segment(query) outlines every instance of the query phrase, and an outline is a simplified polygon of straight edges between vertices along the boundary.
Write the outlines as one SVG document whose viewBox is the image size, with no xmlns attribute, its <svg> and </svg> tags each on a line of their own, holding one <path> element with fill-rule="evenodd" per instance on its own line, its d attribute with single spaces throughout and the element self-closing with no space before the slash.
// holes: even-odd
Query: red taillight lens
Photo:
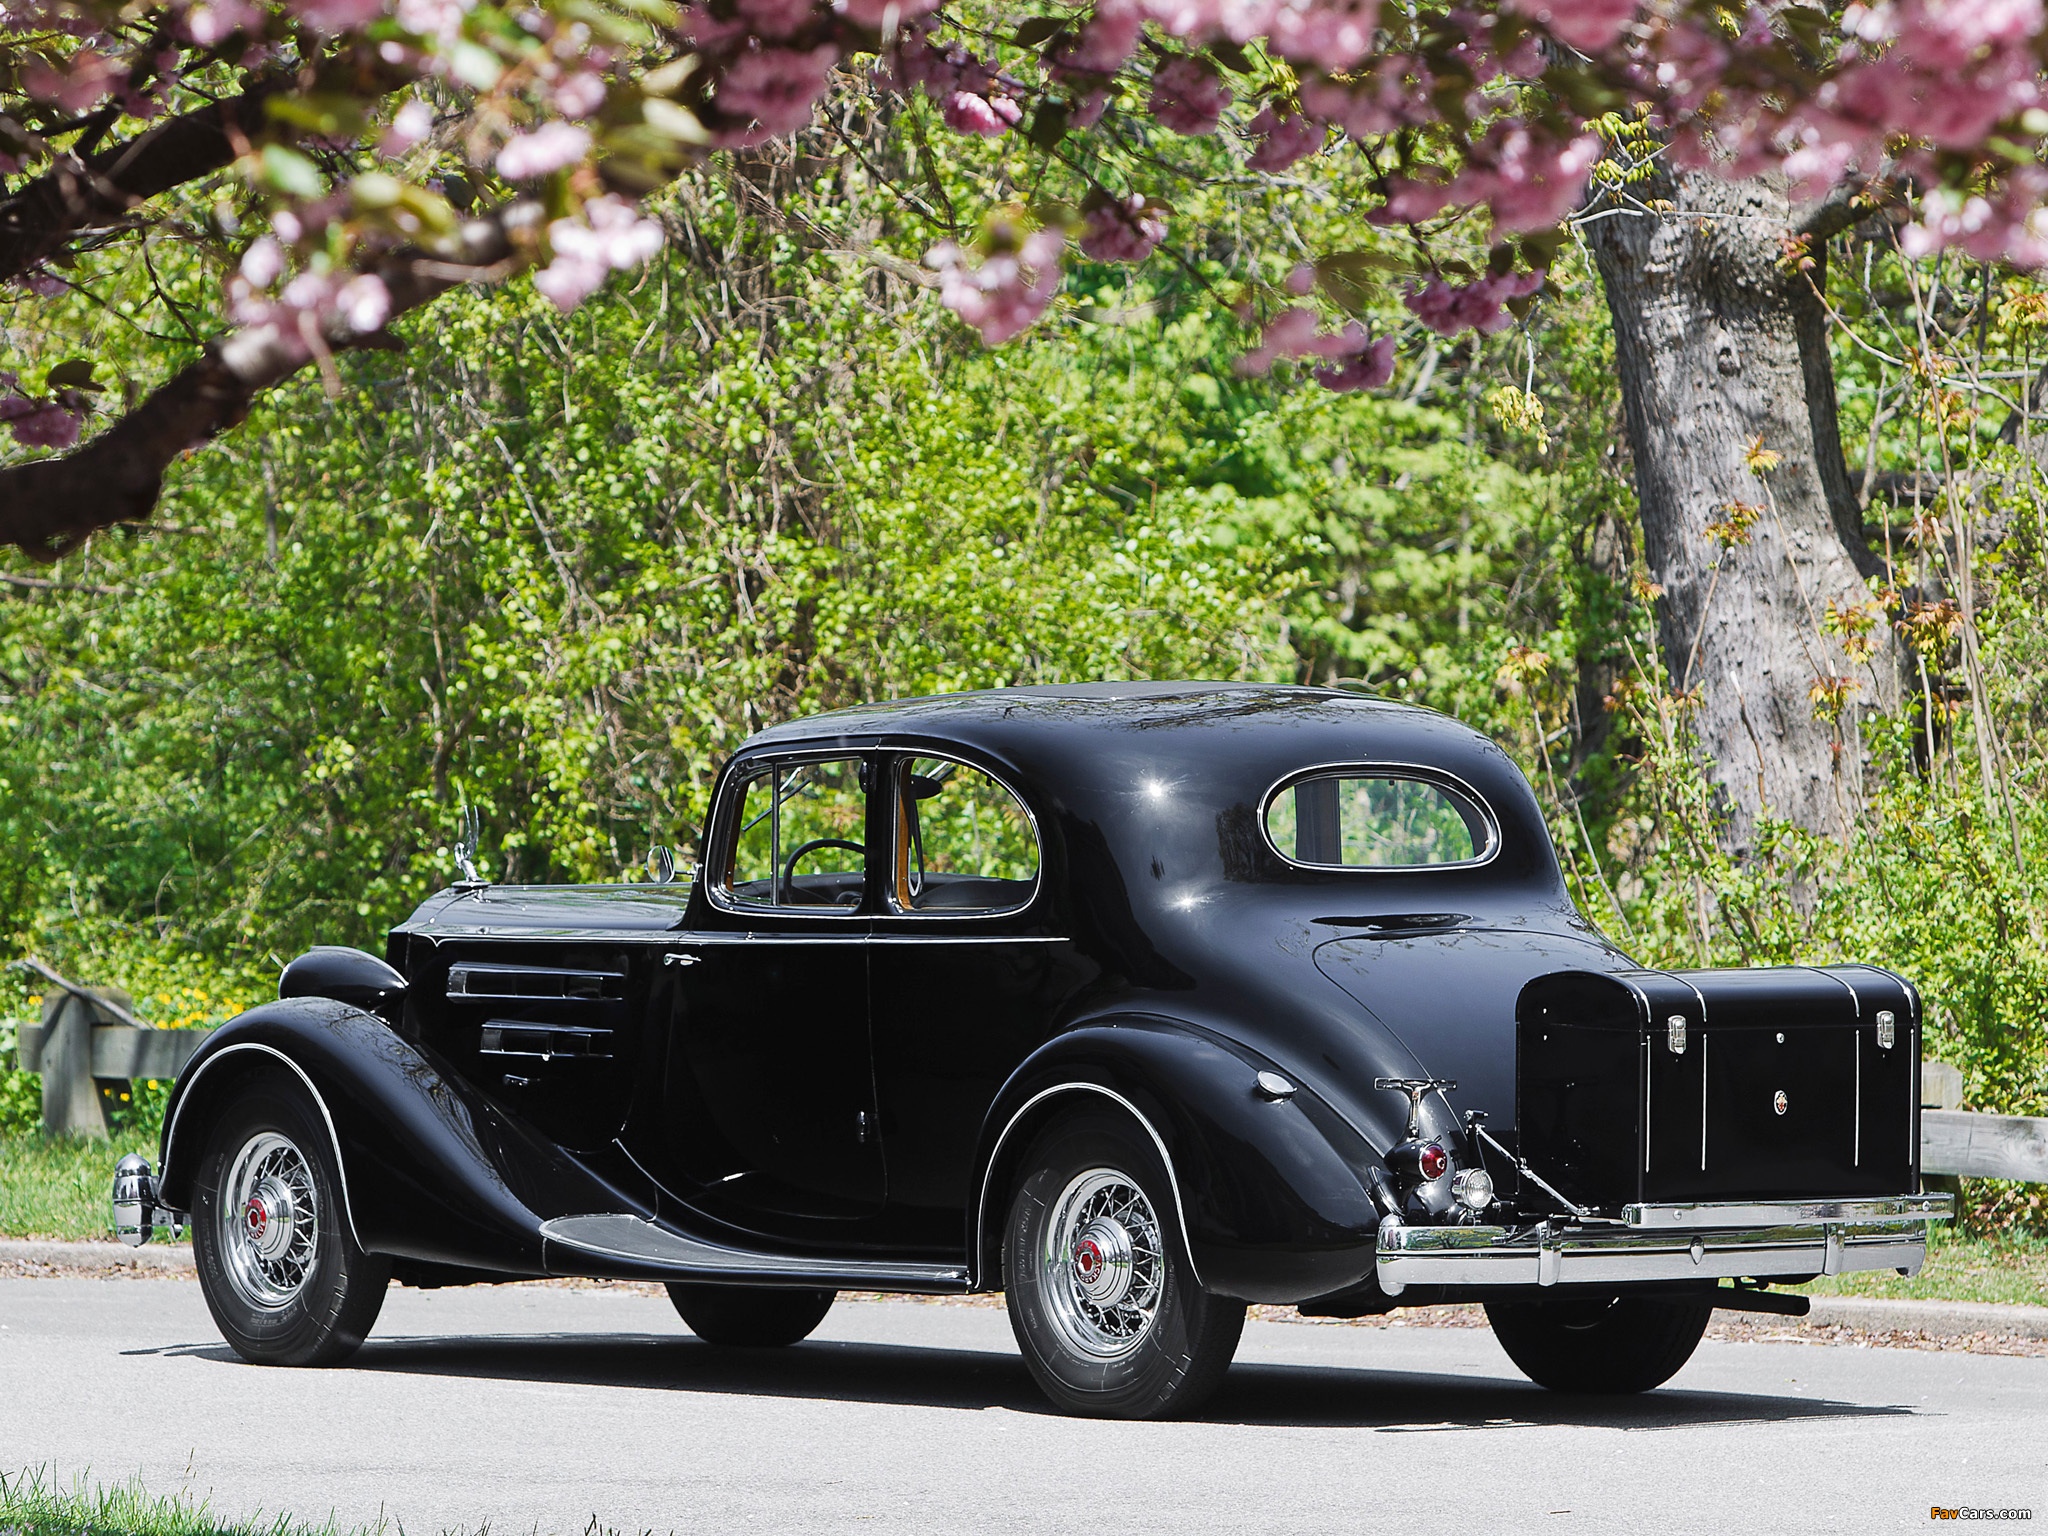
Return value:
<svg viewBox="0 0 2048 1536">
<path fill-rule="evenodd" d="M 1428 1144 L 1422 1150 L 1419 1157 L 1419 1168 L 1424 1178 L 1432 1181 L 1441 1177 L 1449 1168 L 1450 1160 L 1444 1150 L 1438 1144 Z"/>
</svg>

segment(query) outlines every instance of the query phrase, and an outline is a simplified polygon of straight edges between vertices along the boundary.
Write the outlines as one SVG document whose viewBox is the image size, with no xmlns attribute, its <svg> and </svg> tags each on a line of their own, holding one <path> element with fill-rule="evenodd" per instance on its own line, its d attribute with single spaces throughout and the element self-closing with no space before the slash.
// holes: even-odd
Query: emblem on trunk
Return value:
<svg viewBox="0 0 2048 1536">
<path fill-rule="evenodd" d="M 1776 1114 L 1783 1116 L 1788 1112 L 1788 1099 L 1786 1093 L 1781 1089 L 1774 1094 L 1773 1105 Z"/>
</svg>

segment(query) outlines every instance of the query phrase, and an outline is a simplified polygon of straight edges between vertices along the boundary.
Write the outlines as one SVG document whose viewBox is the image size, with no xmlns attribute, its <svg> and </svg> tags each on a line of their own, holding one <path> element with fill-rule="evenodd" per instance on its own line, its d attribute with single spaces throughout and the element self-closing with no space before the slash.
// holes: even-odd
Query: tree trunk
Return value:
<svg viewBox="0 0 2048 1536">
<path fill-rule="evenodd" d="M 1770 178 L 1730 183 L 1700 172 L 1662 172 L 1635 189 L 1645 200 L 1670 199 L 1678 211 L 1660 217 L 1616 212 L 1588 228 L 1613 321 L 1619 374 L 1650 574 L 1661 587 L 1659 639 L 1674 688 L 1700 690 L 1694 722 L 1707 773 L 1722 800 L 1724 846 L 1747 853 L 1760 817 L 1780 818 L 1821 834 L 1843 834 L 1861 795 L 1860 715 L 1897 706 L 1896 642 L 1886 619 L 1871 628 L 1872 657 L 1859 663 L 1822 627 L 1829 605 L 1867 605 L 1878 564 L 1861 535 L 1861 513 L 1842 458 L 1824 312 L 1813 290 L 1825 282 L 1825 213 L 1798 225 L 1781 182 Z M 1707 525 L 1729 522 L 1735 505 L 1758 508 L 1746 541 L 1724 552 Z M 1812 689 L 1843 677 L 1855 681 L 1837 721 L 1816 718 Z M 1786 236 L 1811 232 L 1811 273 L 1784 261 Z M 1747 462 L 1753 445 L 1782 456 L 1776 467 L 1757 474 Z"/>
</svg>

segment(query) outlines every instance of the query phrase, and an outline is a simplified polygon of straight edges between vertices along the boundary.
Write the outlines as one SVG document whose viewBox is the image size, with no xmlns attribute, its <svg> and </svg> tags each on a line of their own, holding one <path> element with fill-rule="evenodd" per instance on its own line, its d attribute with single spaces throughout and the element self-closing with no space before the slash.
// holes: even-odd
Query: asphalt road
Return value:
<svg viewBox="0 0 2048 1536">
<path fill-rule="evenodd" d="M 195 1284 L 185 1280 L 0 1279 L 0 1464 L 210 1495 L 216 1515 L 395 1520 L 411 1536 L 488 1524 L 494 1536 L 598 1530 L 947 1533 L 1311 1532 L 1803 1532 L 1928 1530 L 1931 1506 L 2028 1507 L 2048 1523 L 2048 1359 L 1711 1341 L 1664 1391 L 1624 1401 L 1558 1397 L 1524 1383 L 1484 1329 L 1251 1324 L 1225 1388 L 1198 1422 L 1124 1425 L 1058 1418 L 1037 1397 L 999 1310 L 902 1302 L 842 1303 L 810 1343 L 757 1356 L 718 1352 L 691 1339 L 658 1296 L 529 1286 L 391 1295 L 373 1340 L 343 1369 L 298 1372 L 245 1366 L 218 1341 Z"/>
</svg>

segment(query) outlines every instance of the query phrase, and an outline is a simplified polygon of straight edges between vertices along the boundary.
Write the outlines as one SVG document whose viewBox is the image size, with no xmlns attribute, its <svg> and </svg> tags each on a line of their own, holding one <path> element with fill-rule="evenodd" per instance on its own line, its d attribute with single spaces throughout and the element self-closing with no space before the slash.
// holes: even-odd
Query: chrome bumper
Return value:
<svg viewBox="0 0 2048 1536">
<path fill-rule="evenodd" d="M 111 1194 L 112 1227 L 120 1241 L 131 1247 L 141 1247 L 160 1229 L 173 1242 L 183 1233 L 183 1215 L 158 1204 L 157 1180 L 149 1162 L 136 1153 L 122 1157 L 117 1167 Z"/>
<path fill-rule="evenodd" d="M 1925 1222 L 1952 1215 L 1953 1197 L 1938 1193 L 1873 1200 L 1628 1206 L 1620 1223 L 1598 1227 L 1557 1219 L 1524 1227 L 1478 1226 L 1417 1227 L 1390 1216 L 1379 1227 L 1376 1267 L 1379 1286 L 1390 1297 L 1415 1284 L 1458 1286 L 1592 1284 L 1736 1278 L 1890 1269 L 1916 1273 L 1926 1257 Z"/>
</svg>

